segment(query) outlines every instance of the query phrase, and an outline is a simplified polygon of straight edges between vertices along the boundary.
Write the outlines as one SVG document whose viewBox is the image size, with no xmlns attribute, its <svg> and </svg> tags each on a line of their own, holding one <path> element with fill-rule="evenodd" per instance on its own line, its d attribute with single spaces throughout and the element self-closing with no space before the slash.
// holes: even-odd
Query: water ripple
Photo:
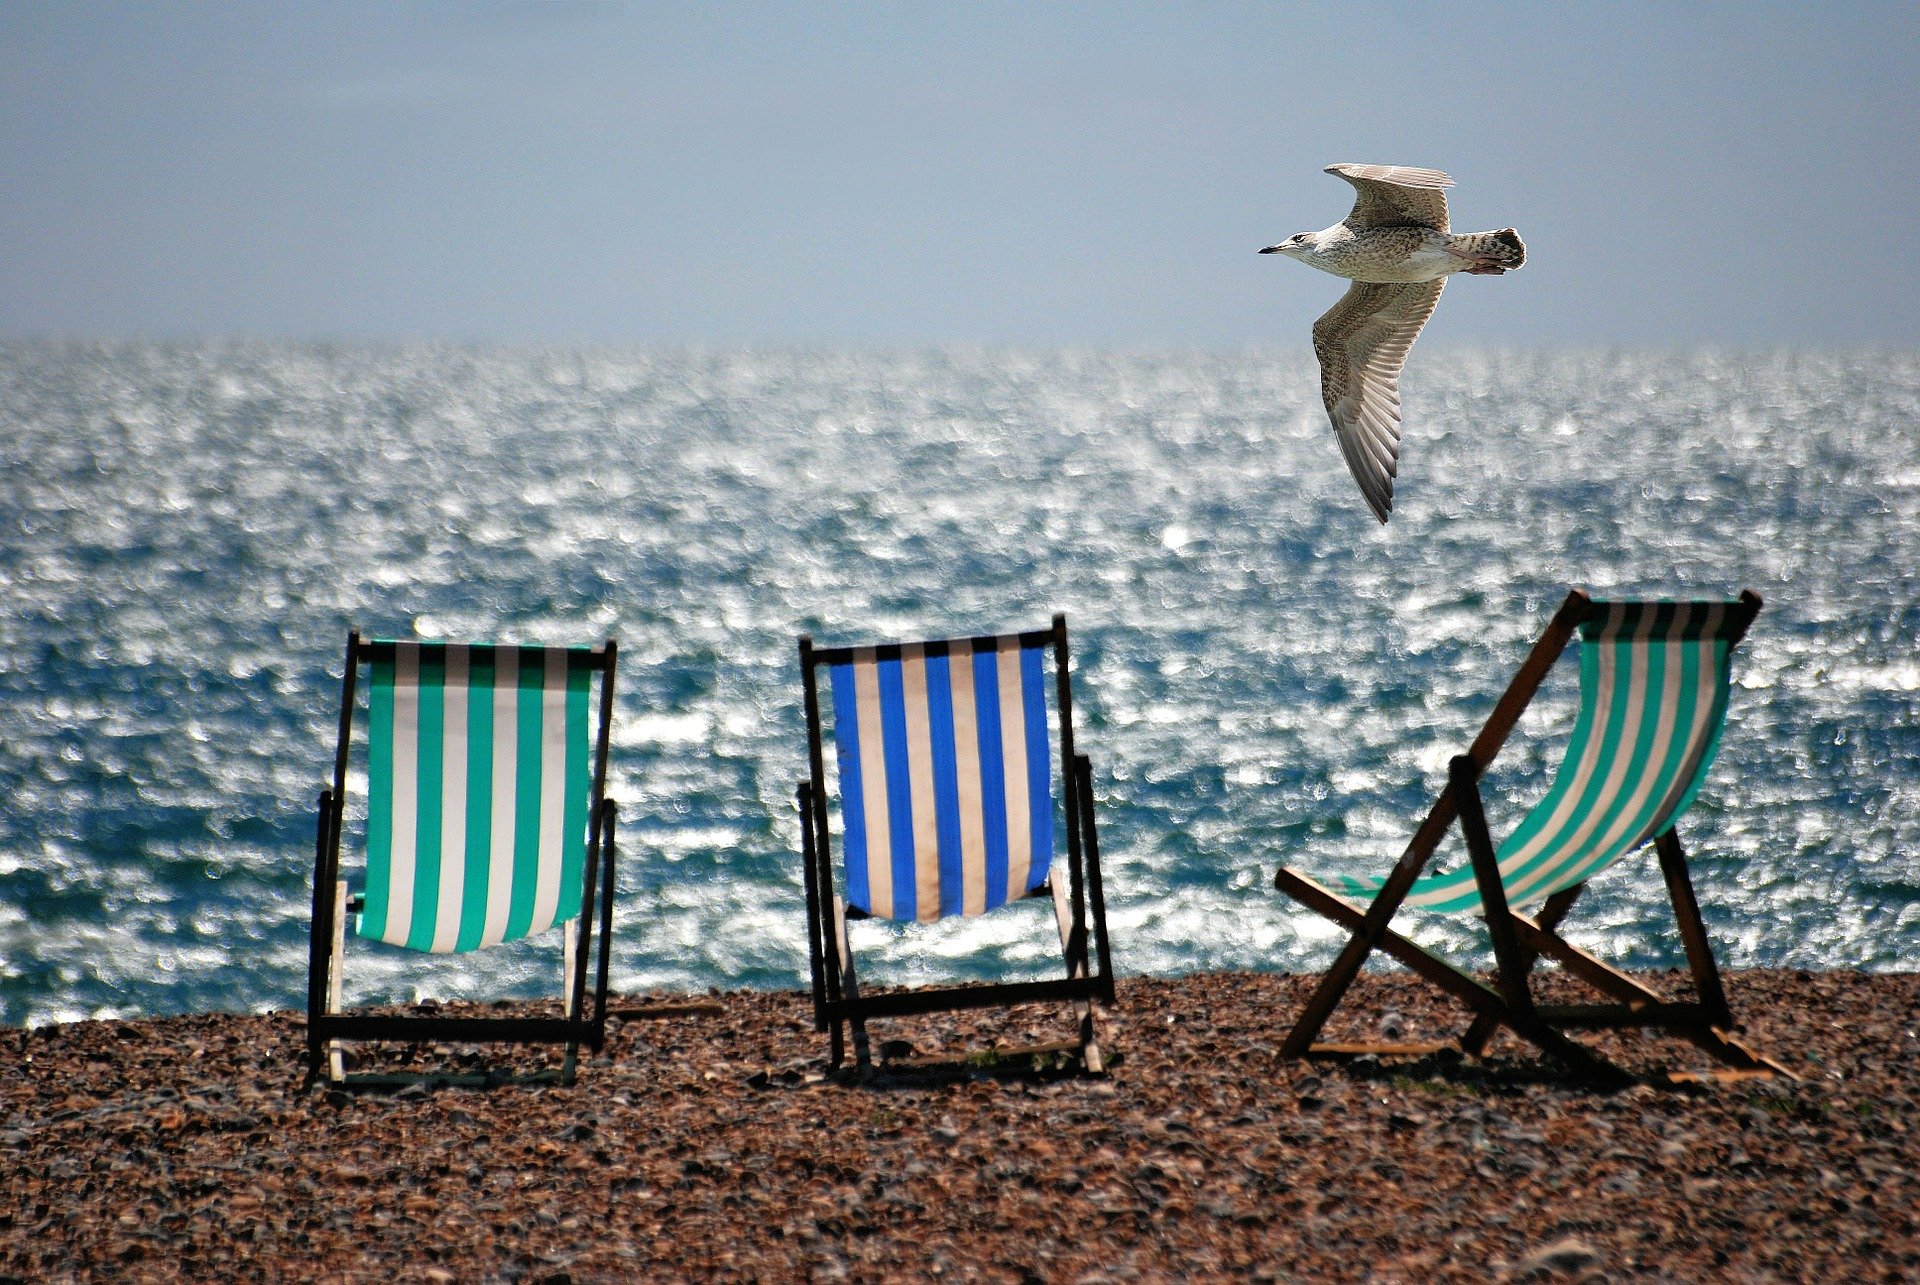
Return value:
<svg viewBox="0 0 1920 1285">
<path fill-rule="evenodd" d="M 1335 940 L 1269 886 L 1273 864 L 1383 869 L 1570 583 L 1608 594 L 1721 594 L 1751 585 L 1769 600 L 1742 657 L 1726 746 L 1687 832 L 1711 929 L 1733 965 L 1920 966 L 1920 795 L 1915 568 L 1920 558 L 1920 360 L 1908 353 L 1454 353 L 1409 375 L 1406 464 L 1392 527 L 1375 530 L 1337 462 L 1305 355 L 995 351 L 615 351 L 6 343 L 0 356 L 0 1022 L 301 1003 L 315 795 L 329 772 L 345 631 L 554 642 L 617 634 L 623 653 L 612 778 L 624 811 L 614 979 L 619 987 L 798 986 L 806 970 L 791 792 L 804 760 L 792 640 L 981 632 L 1071 613 L 1084 745 L 1094 754 L 1117 964 L 1128 972 L 1324 967 Z M 881 977 L 1045 968 L 1044 932 L 1012 915 L 972 924 L 871 931 Z M 1657 877 L 1638 860 L 1600 879 L 1574 919 L 1573 938 L 1633 965 L 1681 963 Z M 361 997 L 449 994 L 504 976 L 516 994 L 552 991 L 546 954 L 517 947 L 479 963 L 367 956 Z M 1510 825 L 1536 793 L 1572 715 L 1571 673 L 1551 683 L 1497 770 L 1492 819 Z M 1472 925 L 1423 924 L 1436 944 L 1466 946 Z"/>
</svg>

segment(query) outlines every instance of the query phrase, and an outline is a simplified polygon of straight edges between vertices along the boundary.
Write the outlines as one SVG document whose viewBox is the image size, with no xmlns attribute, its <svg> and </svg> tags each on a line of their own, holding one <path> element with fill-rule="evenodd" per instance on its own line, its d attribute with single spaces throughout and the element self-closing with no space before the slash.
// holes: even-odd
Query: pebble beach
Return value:
<svg viewBox="0 0 1920 1285">
<path fill-rule="evenodd" d="M 1920 1274 L 1920 976 L 1740 969 L 1726 979 L 1744 1037 L 1801 1077 L 1675 1083 L 1669 1074 L 1712 1067 L 1691 1045 L 1641 1033 L 1589 1037 L 1641 1082 L 1612 1093 L 1589 1088 L 1503 1034 L 1481 1061 L 1446 1055 L 1330 1063 L 1281 1059 L 1277 1048 L 1313 977 L 1233 972 L 1123 981 L 1100 1030 L 1117 1065 L 1097 1079 L 1055 1059 L 992 1052 L 1070 1037 L 1067 1015 L 1050 1007 L 874 1023 L 890 1059 L 869 1076 L 829 1075 L 804 993 L 617 996 L 614 1019 L 605 1051 L 582 1059 L 574 1086 L 528 1083 L 557 1050 L 370 1047 L 360 1069 L 423 1077 L 374 1091 L 306 1083 L 303 1014 L 197 1015 L 0 1030 L 0 1281 L 338 1280 L 343 1281 L 903 1280 L 1058 1281 L 1907 1280 Z M 1366 975 L 1328 1026 L 1329 1038 L 1447 1039 L 1465 1024 L 1440 996 L 1401 973 Z M 449 1087 L 428 1074 L 460 1073 L 492 1086 Z M 1677 973 L 1643 976 L 1671 994 L 1685 985 Z"/>
</svg>

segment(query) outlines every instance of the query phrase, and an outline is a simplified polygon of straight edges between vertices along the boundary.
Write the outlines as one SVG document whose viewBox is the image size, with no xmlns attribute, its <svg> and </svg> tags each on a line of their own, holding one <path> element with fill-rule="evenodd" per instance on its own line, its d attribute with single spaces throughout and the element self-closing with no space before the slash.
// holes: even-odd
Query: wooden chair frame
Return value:
<svg viewBox="0 0 1920 1285">
<path fill-rule="evenodd" d="M 1020 634 L 1022 647 L 1053 647 L 1066 829 L 1068 886 L 1062 888 L 1058 864 L 1030 895 L 1052 897 L 1066 976 L 1047 980 L 932 987 L 865 995 L 860 990 L 846 922 L 867 917 L 835 891 L 817 669 L 846 661 L 853 648 L 816 648 L 808 635 L 799 639 L 809 754 L 809 776 L 796 789 L 806 893 L 815 1029 L 830 1034 L 830 1069 L 838 1069 L 845 1061 L 846 1028 L 851 1026 L 857 1067 L 871 1066 L 867 1019 L 1053 1001 L 1070 1001 L 1079 1007 L 1077 1049 L 1087 1072 L 1102 1073 L 1106 1066 L 1093 1023 L 1092 1002 L 1113 1003 L 1115 996 L 1094 817 L 1090 760 L 1075 750 L 1066 620 L 1056 613 L 1050 630 Z M 964 639 L 948 644 L 956 649 L 991 639 Z M 877 649 L 882 657 L 900 648 L 894 643 Z"/>
<path fill-rule="evenodd" d="M 1363 908 L 1303 874 L 1281 867 L 1274 886 L 1353 934 L 1316 988 L 1281 1048 L 1286 1057 L 1432 1051 L 1432 1046 L 1315 1043 L 1317 1035 L 1374 950 L 1382 951 L 1462 1002 L 1475 1016 L 1460 1040 L 1461 1051 L 1478 1057 L 1498 1028 L 1505 1026 L 1587 1079 L 1616 1084 L 1632 1079 L 1626 1073 L 1565 1034 L 1563 1030 L 1642 1027 L 1661 1029 L 1691 1041 L 1739 1073 L 1794 1077 L 1786 1068 L 1731 1036 L 1732 1018 L 1677 833 L 1671 825 L 1653 840 L 1692 974 L 1697 999 L 1676 1003 L 1564 939 L 1556 930 L 1586 885 L 1574 885 L 1548 897 L 1535 917 L 1509 908 L 1483 806 L 1479 783 L 1549 672 L 1597 608 L 1586 592 L 1570 591 L 1468 750 L 1451 760 L 1448 782 L 1371 904 Z M 1491 986 L 1390 928 L 1390 922 L 1456 820 L 1471 859 L 1497 966 Z M 1527 976 L 1542 955 L 1613 1001 L 1601 1004 L 1549 1005 L 1534 1002 Z M 1737 644 L 1762 605 L 1758 594 L 1744 591 L 1732 624 L 1729 646 Z"/>
<path fill-rule="evenodd" d="M 613 638 L 592 649 L 590 667 L 600 674 L 599 723 L 595 739 L 588 837 L 579 917 L 563 926 L 564 1016 L 556 1018 L 511 1018 L 390 1015 L 341 1012 L 346 916 L 360 911 L 360 896 L 351 896 L 340 872 L 340 847 L 359 667 L 372 663 L 378 644 L 353 631 L 347 645 L 333 785 L 319 793 L 310 958 L 307 1033 L 310 1081 L 325 1072 L 336 1082 L 345 1080 L 341 1042 L 354 1041 L 557 1043 L 566 1045 L 563 1081 L 571 1084 L 581 1044 L 598 1053 L 604 1045 L 609 974 L 617 805 L 606 794 L 617 648 Z M 591 1008 L 587 1007 L 587 965 L 594 943 L 597 910 L 598 949 Z"/>
</svg>

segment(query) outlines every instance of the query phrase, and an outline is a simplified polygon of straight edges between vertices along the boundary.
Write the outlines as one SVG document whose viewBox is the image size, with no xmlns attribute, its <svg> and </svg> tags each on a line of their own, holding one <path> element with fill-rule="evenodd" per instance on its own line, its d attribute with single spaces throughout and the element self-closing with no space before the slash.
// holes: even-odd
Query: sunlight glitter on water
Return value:
<svg viewBox="0 0 1920 1285">
<path fill-rule="evenodd" d="M 1687 828 L 1711 928 L 1733 965 L 1920 967 L 1920 744 L 1914 567 L 1920 563 L 1920 360 L 1909 354 L 1453 352 L 1408 374 L 1405 466 L 1391 526 L 1367 518 L 1328 438 L 1306 354 L 571 350 L 0 344 L 0 1023 L 94 1014 L 288 1006 L 302 1001 L 315 797 L 330 771 L 344 633 L 621 644 L 612 787 L 623 808 L 614 982 L 627 987 L 798 986 L 807 968 L 791 789 L 804 767 L 794 636 L 839 642 L 1033 628 L 1065 609 L 1074 635 L 1081 741 L 1094 757 L 1116 955 L 1125 972 L 1322 967 L 1332 938 L 1270 886 L 1280 860 L 1318 871 L 1385 868 L 1570 582 L 1610 594 L 1717 595 L 1756 587 L 1768 603 L 1740 657 L 1726 746 Z M 1007 920 L 874 935 L 876 970 L 906 977 L 1043 965 L 1051 922 L 1034 906 Z M 1678 963 L 1658 880 L 1632 861 L 1596 882 L 1569 931 L 1629 963 Z M 529 949 L 476 963 L 367 956 L 362 995 L 449 994 L 503 978 L 514 994 L 552 993 L 551 958 Z M 1570 670 L 1551 682 L 1494 771 L 1493 822 L 1510 826 L 1542 787 L 1573 708 Z M 1472 926 L 1434 921 L 1427 939 L 1463 946 Z"/>
</svg>

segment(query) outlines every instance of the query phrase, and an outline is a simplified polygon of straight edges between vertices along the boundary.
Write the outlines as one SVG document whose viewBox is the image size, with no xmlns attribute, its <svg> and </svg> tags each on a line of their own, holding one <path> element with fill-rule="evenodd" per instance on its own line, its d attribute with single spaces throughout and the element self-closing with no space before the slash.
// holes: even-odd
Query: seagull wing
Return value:
<svg viewBox="0 0 1920 1285">
<path fill-rule="evenodd" d="M 1356 282 L 1336 305 L 1316 321 L 1313 330 L 1314 347 L 1321 367 L 1323 399 L 1344 457 L 1372 512 L 1383 524 L 1388 520 L 1397 468 L 1400 411 L 1397 382 L 1411 346 L 1434 309 L 1444 286 L 1444 278 L 1416 284 L 1376 284 Z"/>
<path fill-rule="evenodd" d="M 1425 226 L 1444 232 L 1449 229 L 1447 203 L 1443 189 L 1453 185 L 1453 180 L 1442 171 L 1412 167 L 1342 163 L 1328 166 L 1325 171 L 1345 179 L 1359 191 L 1356 203 L 1344 223 L 1355 230 L 1385 226 Z"/>
</svg>

